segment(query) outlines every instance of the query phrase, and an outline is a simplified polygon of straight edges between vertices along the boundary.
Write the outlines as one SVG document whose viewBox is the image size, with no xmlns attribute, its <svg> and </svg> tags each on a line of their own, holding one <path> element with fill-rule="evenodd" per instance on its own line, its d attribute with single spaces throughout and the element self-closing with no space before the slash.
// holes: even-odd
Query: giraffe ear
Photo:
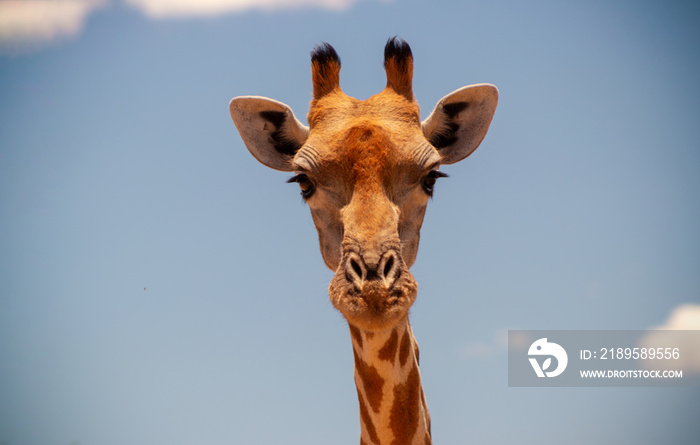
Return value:
<svg viewBox="0 0 700 445">
<path fill-rule="evenodd" d="M 442 98 L 428 118 L 422 122 L 422 129 L 425 136 L 428 140 L 439 152 L 442 158 L 441 163 L 446 164 L 456 163 L 470 155 L 480 144 L 487 132 L 496 108 L 498 100 L 498 90 L 495 86 L 488 84 L 479 84 L 460 88 Z"/>
<path fill-rule="evenodd" d="M 252 96 L 243 96 L 232 99 L 229 106 L 232 119 L 249 151 L 259 162 L 273 169 L 284 171 L 293 171 L 292 160 L 295 154 L 308 138 L 309 129 L 297 120 L 290 107 L 280 102 L 268 98 Z"/>
</svg>

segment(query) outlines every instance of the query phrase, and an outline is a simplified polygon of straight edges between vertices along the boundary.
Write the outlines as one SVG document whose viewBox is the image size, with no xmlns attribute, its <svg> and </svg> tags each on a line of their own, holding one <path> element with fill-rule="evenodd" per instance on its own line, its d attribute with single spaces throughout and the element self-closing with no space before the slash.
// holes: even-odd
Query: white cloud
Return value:
<svg viewBox="0 0 700 445">
<path fill-rule="evenodd" d="M 668 318 L 662 325 L 654 327 L 640 340 L 640 347 L 651 348 L 679 348 L 680 353 L 678 359 L 666 360 L 646 360 L 643 365 L 650 369 L 676 369 L 695 374 L 700 372 L 700 333 L 690 332 L 676 332 L 680 331 L 695 331 L 700 330 L 700 304 L 684 304 L 674 309 Z"/>
<path fill-rule="evenodd" d="M 268 11 L 295 9 L 305 7 L 317 7 L 340 11 L 347 9 L 358 0 L 123 0 L 150 17 L 158 19 L 167 18 L 183 18 L 195 16 L 211 16 L 228 13 L 241 12 L 253 9 Z"/>
<path fill-rule="evenodd" d="M 530 333 L 523 331 L 515 331 L 511 333 L 507 331 L 501 331 L 501 338 L 503 339 L 501 343 L 506 349 L 510 349 L 516 351 L 521 351 L 526 353 L 531 345 L 537 338 Z"/>
<path fill-rule="evenodd" d="M 650 329 L 663 330 L 700 330 L 700 304 L 684 304 L 674 309 L 665 323 L 659 326 Z"/>
<path fill-rule="evenodd" d="M 0 0 L 0 52 L 19 51 L 41 47 L 47 43 L 77 35 L 81 32 L 88 17 L 95 10 L 113 2 L 113 0 Z M 154 19 L 205 17 L 231 13 L 239 13 L 251 10 L 275 11 L 314 7 L 337 11 L 347 10 L 359 0 L 118 0 L 145 15 Z"/>
<path fill-rule="evenodd" d="M 105 5 L 107 0 L 1 0 L 0 5 L 0 48 L 6 50 L 31 48 L 52 41 L 78 34 L 83 28 L 87 16 L 94 10 Z"/>
</svg>

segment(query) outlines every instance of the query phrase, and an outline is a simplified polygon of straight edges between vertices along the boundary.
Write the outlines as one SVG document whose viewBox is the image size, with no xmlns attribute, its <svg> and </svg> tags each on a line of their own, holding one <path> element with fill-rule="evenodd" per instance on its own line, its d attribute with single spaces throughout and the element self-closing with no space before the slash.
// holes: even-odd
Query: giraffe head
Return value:
<svg viewBox="0 0 700 445">
<path fill-rule="evenodd" d="M 439 171 L 439 165 L 455 163 L 469 156 L 480 144 L 488 129 L 497 104 L 498 92 L 494 86 L 485 84 L 463 87 L 441 99 L 430 116 L 422 122 L 412 90 L 413 58 L 408 44 L 395 38 L 389 40 L 385 48 L 384 60 L 387 82 L 384 90 L 364 101 L 345 95 L 339 84 L 340 58 L 329 44 L 318 46 L 312 53 L 313 98 L 307 117 L 309 128 L 300 123 L 287 105 L 267 98 L 247 96 L 234 98 L 230 104 L 231 116 L 247 148 L 258 161 L 271 168 L 296 173 L 289 181 L 298 183 L 303 197 L 308 204 L 319 235 L 320 247 L 325 264 L 335 273 L 329 288 L 330 300 L 352 325 L 371 331 L 388 329 L 404 318 L 416 297 L 417 284 L 409 269 L 415 261 L 424 214 L 437 179 L 445 175 Z"/>
</svg>

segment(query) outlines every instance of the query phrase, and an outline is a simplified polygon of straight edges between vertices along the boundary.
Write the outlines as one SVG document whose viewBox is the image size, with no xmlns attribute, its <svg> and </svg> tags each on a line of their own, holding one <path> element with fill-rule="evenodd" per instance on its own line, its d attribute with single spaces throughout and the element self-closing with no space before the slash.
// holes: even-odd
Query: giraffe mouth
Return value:
<svg viewBox="0 0 700 445">
<path fill-rule="evenodd" d="M 364 269 L 364 263 L 351 253 L 345 255 L 329 286 L 329 295 L 332 303 L 343 315 L 349 323 L 363 329 L 371 331 L 378 331 L 392 327 L 405 317 L 417 296 L 417 284 L 415 279 L 399 256 L 395 252 L 383 255 L 391 257 L 391 267 L 386 267 L 388 261 L 380 261 L 379 274 Z"/>
</svg>

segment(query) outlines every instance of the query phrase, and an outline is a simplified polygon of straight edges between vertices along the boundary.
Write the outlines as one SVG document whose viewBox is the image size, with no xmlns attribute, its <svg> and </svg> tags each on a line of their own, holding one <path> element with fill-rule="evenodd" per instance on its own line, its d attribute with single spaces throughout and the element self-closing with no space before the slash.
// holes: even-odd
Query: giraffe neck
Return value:
<svg viewBox="0 0 700 445">
<path fill-rule="evenodd" d="M 422 387 L 418 363 L 419 356 L 417 344 L 413 335 L 407 316 L 402 322 L 388 330 L 376 332 L 365 331 L 350 325 L 355 361 L 355 381 L 359 398 L 361 425 L 361 445 L 401 445 L 416 444 L 427 445 L 432 444 L 430 432 L 430 419 Z"/>
</svg>

